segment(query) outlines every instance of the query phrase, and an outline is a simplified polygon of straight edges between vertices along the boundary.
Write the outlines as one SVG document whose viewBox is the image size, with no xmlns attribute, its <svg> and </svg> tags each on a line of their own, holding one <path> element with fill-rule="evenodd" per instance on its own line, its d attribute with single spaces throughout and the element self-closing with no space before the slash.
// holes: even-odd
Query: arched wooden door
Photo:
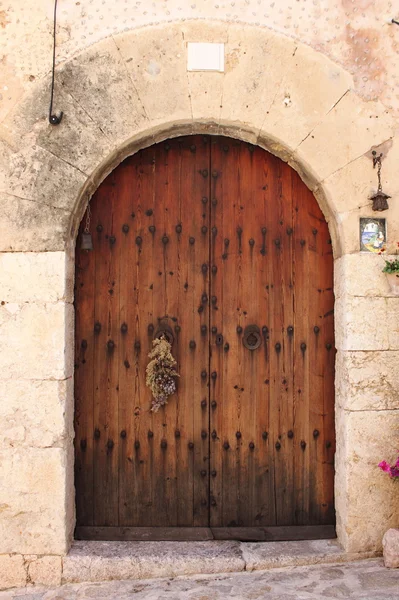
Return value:
<svg viewBox="0 0 399 600">
<path fill-rule="evenodd" d="M 209 136 L 189 136 L 157 144 L 125 160 L 102 184 L 91 201 L 92 251 L 81 251 L 79 235 L 76 253 L 76 353 L 75 392 L 77 537 L 95 539 L 291 539 L 334 536 L 333 478 L 334 474 L 334 414 L 333 257 L 327 224 L 311 192 L 288 165 L 262 149 L 233 139 Z M 166 323 L 174 334 L 173 353 L 178 362 L 178 391 L 158 413 L 150 413 L 151 394 L 145 383 L 145 372 L 154 334 Z"/>
</svg>

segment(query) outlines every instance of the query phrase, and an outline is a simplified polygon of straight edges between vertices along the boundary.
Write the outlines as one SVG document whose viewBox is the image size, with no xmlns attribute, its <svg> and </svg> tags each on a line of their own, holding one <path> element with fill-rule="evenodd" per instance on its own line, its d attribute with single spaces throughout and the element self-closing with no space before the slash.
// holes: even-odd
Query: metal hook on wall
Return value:
<svg viewBox="0 0 399 600">
<path fill-rule="evenodd" d="M 54 7 L 54 17 L 53 40 L 53 57 L 52 72 L 51 93 L 49 113 L 49 123 L 53 125 L 60 125 L 63 115 L 62 110 L 58 115 L 53 112 L 53 103 L 54 91 L 55 69 L 55 64 L 56 42 L 56 33 L 57 11 L 57 0 L 55 0 Z"/>
</svg>

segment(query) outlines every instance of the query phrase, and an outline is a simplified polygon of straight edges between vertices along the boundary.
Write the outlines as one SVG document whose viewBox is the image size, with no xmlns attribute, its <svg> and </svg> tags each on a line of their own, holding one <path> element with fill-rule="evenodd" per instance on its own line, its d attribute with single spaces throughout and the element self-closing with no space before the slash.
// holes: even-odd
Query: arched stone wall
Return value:
<svg viewBox="0 0 399 600">
<path fill-rule="evenodd" d="M 187 131 L 227 132 L 240 133 L 244 138 L 259 144 L 289 162 L 318 194 L 328 218 L 350 211 L 360 204 L 352 189 L 335 191 L 336 174 L 354 163 L 359 164 L 375 146 L 392 145 L 394 123 L 387 110 L 377 102 L 363 102 L 352 89 L 352 77 L 323 55 L 310 48 L 265 28 L 200 21 L 188 21 L 126 32 L 99 42 L 59 67 L 56 82 L 56 105 L 66 113 L 60 127 L 49 127 L 46 112 L 49 94 L 50 77 L 40 81 L 8 114 L 0 129 L 3 203 L 8 207 L 3 222 L 1 250 L 61 250 L 68 236 L 68 220 L 84 187 L 90 194 L 107 171 L 142 143 Z M 186 42 L 199 40 L 226 42 L 226 73 L 186 72 Z M 357 251 L 357 228 L 353 228 L 354 237 L 342 247 L 343 234 L 335 236 L 336 255 Z M 35 233 L 20 229 L 18 216 L 32 222 Z M 364 184 L 365 190 L 371 189 L 374 175 L 370 171 Z M 35 208 L 29 202 L 41 205 L 39 222 Z"/>
<path fill-rule="evenodd" d="M 73 251 L 77 227 L 91 195 L 108 173 L 128 155 L 159 140 L 184 134 L 204 132 L 226 135 L 256 143 L 290 163 L 314 192 L 329 223 L 335 256 L 337 375 L 336 421 L 337 431 L 336 478 L 337 531 L 339 540 L 349 552 L 380 550 L 382 532 L 397 524 L 397 498 L 387 478 L 375 468 L 380 459 L 388 457 L 399 428 L 399 391 L 394 362 L 399 359 L 398 300 L 389 291 L 378 256 L 359 254 L 359 216 L 373 216 L 368 196 L 376 188 L 371 158 L 373 148 L 384 152 L 384 181 L 393 197 L 399 196 L 399 182 L 394 176 L 399 154 L 393 117 L 381 103 L 362 99 L 354 90 L 351 75 L 322 54 L 283 35 L 255 26 L 207 21 L 183 21 L 127 31 L 100 41 L 56 68 L 56 108 L 64 111 L 63 123 L 55 128 L 48 124 L 46 112 L 50 78 L 41 79 L 0 124 L 0 194 L 3 208 L 0 218 L 0 284 L 3 294 L 0 310 L 0 329 L 4 343 L 0 352 L 1 388 L 5 404 L 0 414 L 5 484 L 0 500 L 0 520 L 7 531 L 0 541 L 0 554 L 63 555 L 71 545 L 74 520 L 73 471 Z M 225 42 L 226 64 L 225 73 L 187 72 L 186 42 L 191 41 Z M 387 213 L 392 251 L 399 236 L 399 205 L 393 200 Z"/>
</svg>

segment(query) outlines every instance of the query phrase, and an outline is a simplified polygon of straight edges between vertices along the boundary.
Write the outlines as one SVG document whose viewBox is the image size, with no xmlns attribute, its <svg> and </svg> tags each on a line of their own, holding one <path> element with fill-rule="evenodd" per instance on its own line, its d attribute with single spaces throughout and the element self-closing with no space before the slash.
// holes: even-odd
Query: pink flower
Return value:
<svg viewBox="0 0 399 600">
<path fill-rule="evenodd" d="M 399 455 L 398 458 L 395 463 L 391 465 L 385 461 L 381 461 L 378 465 L 381 470 L 388 473 L 391 478 L 399 478 Z"/>
</svg>

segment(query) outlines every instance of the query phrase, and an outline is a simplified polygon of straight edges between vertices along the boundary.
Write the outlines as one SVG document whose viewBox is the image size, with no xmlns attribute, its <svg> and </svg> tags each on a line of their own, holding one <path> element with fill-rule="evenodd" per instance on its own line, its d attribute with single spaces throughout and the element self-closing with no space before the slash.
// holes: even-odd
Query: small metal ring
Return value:
<svg viewBox="0 0 399 600">
<path fill-rule="evenodd" d="M 249 325 L 244 329 L 243 342 L 244 346 L 248 349 L 252 351 L 258 348 L 261 344 L 262 340 L 260 330 L 257 325 Z"/>
<path fill-rule="evenodd" d="M 154 339 L 158 339 L 162 337 L 164 337 L 172 346 L 174 342 L 174 335 L 172 329 L 169 325 L 165 323 L 161 323 L 158 327 L 154 335 Z"/>
</svg>

